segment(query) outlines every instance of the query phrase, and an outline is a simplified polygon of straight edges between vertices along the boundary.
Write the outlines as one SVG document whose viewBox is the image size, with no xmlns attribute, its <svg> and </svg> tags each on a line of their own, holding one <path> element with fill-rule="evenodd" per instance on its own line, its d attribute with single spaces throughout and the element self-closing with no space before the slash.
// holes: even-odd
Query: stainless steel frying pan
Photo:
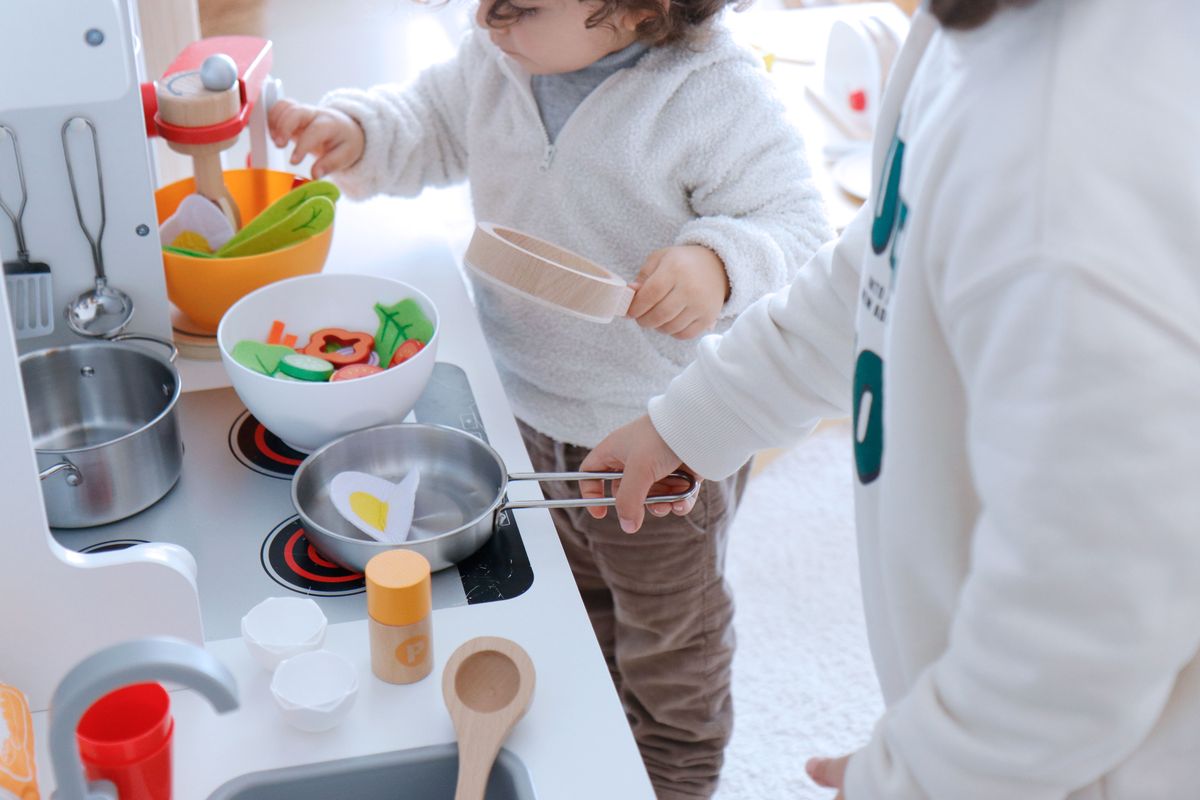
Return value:
<svg viewBox="0 0 1200 800">
<path fill-rule="evenodd" d="M 372 556 L 397 547 L 413 550 L 427 557 L 434 571 L 446 568 L 474 553 L 493 533 L 499 513 L 507 509 L 613 506 L 614 498 L 519 501 L 505 500 L 508 484 L 513 481 L 574 481 L 590 479 L 612 480 L 621 478 L 621 473 L 543 473 L 509 474 L 499 454 L 486 442 L 460 430 L 436 425 L 402 423 L 363 430 L 341 437 L 309 455 L 299 467 L 292 482 L 292 501 L 304 524 L 308 539 L 322 554 L 349 569 L 362 572 Z M 349 470 L 362 472 L 397 483 L 414 469 L 421 471 L 410 540 L 398 546 L 371 540 L 340 515 L 330 497 L 330 483 L 337 474 Z M 677 473 L 689 488 L 683 494 L 650 497 L 646 502 L 663 503 L 692 498 L 699 488 L 693 476 Z"/>
</svg>

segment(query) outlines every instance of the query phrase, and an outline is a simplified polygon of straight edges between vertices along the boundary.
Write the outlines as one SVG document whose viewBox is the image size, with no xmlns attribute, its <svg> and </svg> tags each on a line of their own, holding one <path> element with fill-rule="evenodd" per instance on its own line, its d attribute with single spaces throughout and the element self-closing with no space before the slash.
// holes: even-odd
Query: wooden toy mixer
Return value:
<svg viewBox="0 0 1200 800">
<path fill-rule="evenodd" d="M 278 94 L 278 83 L 268 76 L 272 60 L 271 41 L 246 35 L 206 38 L 190 45 L 167 67 L 162 78 L 142 88 L 148 135 L 162 137 L 173 150 L 193 158 L 196 192 L 214 202 L 229 219 L 235 230 L 241 227 L 240 212 L 224 183 L 220 153 L 235 144 L 241 132 L 253 121 L 260 130 L 252 133 L 252 163 L 257 160 L 253 152 L 265 140 L 266 110 Z"/>
</svg>

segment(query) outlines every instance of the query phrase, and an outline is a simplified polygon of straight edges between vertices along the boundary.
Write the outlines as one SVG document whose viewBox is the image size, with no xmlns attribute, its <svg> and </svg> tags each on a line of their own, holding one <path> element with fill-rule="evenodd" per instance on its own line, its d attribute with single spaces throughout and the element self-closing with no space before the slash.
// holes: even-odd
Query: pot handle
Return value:
<svg viewBox="0 0 1200 800">
<path fill-rule="evenodd" d="M 603 498 L 583 499 L 506 500 L 499 509 L 556 508 L 572 508 L 606 506 L 614 506 L 616 502 L 614 497 L 608 496 Z M 508 475 L 510 482 L 531 480 L 540 482 L 547 481 L 617 480 L 624 476 L 622 472 L 566 472 L 562 473 L 520 473 Z M 668 477 L 681 479 L 687 482 L 688 489 L 680 494 L 648 496 L 645 504 L 674 502 L 693 498 L 699 492 L 699 484 L 694 476 L 681 470 L 671 473 Z"/>
<path fill-rule="evenodd" d="M 66 480 L 67 484 L 71 486 L 78 486 L 83 480 L 82 474 L 74 464 L 64 461 L 56 464 L 44 470 L 39 473 L 39 479 L 44 480 L 60 472 L 67 471 Z"/>
<path fill-rule="evenodd" d="M 110 341 L 118 342 L 130 340 L 135 340 L 148 341 L 166 347 L 169 351 L 169 360 L 173 365 L 178 355 L 178 349 L 173 343 L 165 339 L 150 334 L 130 333 L 122 333 L 110 338 Z"/>
</svg>

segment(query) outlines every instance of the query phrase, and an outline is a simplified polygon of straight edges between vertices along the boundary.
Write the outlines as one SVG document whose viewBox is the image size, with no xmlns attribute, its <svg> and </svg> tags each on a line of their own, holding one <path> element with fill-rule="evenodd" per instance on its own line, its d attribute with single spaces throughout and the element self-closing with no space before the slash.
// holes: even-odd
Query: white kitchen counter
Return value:
<svg viewBox="0 0 1200 800">
<path fill-rule="evenodd" d="M 510 638 L 528 650 L 537 671 L 536 688 L 528 715 L 517 725 L 506 746 L 524 761 L 538 796 L 546 800 L 637 800 L 654 796 L 548 513 L 544 510 L 516 511 L 534 577 L 530 590 L 513 599 L 433 611 L 435 666 L 432 675 L 414 685 L 396 686 L 375 679 L 370 670 L 366 621 L 331 624 L 325 646 L 357 664 L 360 688 L 356 702 L 344 724 L 323 734 L 302 733 L 285 724 L 268 690 L 270 675 L 254 662 L 239 639 L 206 642 L 208 649 L 232 670 L 239 684 L 240 708 L 219 717 L 198 694 L 184 690 L 173 691 L 175 794 L 177 800 L 203 799 L 227 781 L 249 772 L 449 742 L 456 738 L 441 695 L 441 671 L 455 647 L 473 636 L 494 635 Z M 530 471 L 529 461 L 460 273 L 444 241 L 423 236 L 396 213 L 398 201 L 382 198 L 363 203 L 340 202 L 332 251 L 325 270 L 385 274 L 410 282 L 428 294 L 438 307 L 443 332 L 438 358 L 462 366 L 471 382 L 491 442 L 512 471 Z M 225 385 L 219 362 L 181 362 L 185 391 Z M 35 714 L 39 784 L 45 797 L 54 784 L 47 757 L 47 713 Z M 513 497 L 534 497 L 537 487 L 513 485 Z"/>
</svg>

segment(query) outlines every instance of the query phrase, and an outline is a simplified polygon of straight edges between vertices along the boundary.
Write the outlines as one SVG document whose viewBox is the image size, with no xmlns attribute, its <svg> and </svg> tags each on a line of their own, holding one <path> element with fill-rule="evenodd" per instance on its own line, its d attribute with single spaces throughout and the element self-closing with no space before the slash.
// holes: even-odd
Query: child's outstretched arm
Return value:
<svg viewBox="0 0 1200 800">
<path fill-rule="evenodd" d="M 331 174 L 349 197 L 359 198 L 381 193 L 415 197 L 427 186 L 443 186 L 465 179 L 467 158 L 465 122 L 472 96 L 472 78 L 477 79 L 483 69 L 484 53 L 474 34 L 468 34 L 454 59 L 426 69 L 410 85 L 380 85 L 367 90 L 343 89 L 328 93 L 316 107 L 293 105 L 273 114 L 272 135 L 284 135 L 297 142 L 291 163 L 297 163 L 308 153 L 318 154 L 313 176 Z"/>
</svg>

